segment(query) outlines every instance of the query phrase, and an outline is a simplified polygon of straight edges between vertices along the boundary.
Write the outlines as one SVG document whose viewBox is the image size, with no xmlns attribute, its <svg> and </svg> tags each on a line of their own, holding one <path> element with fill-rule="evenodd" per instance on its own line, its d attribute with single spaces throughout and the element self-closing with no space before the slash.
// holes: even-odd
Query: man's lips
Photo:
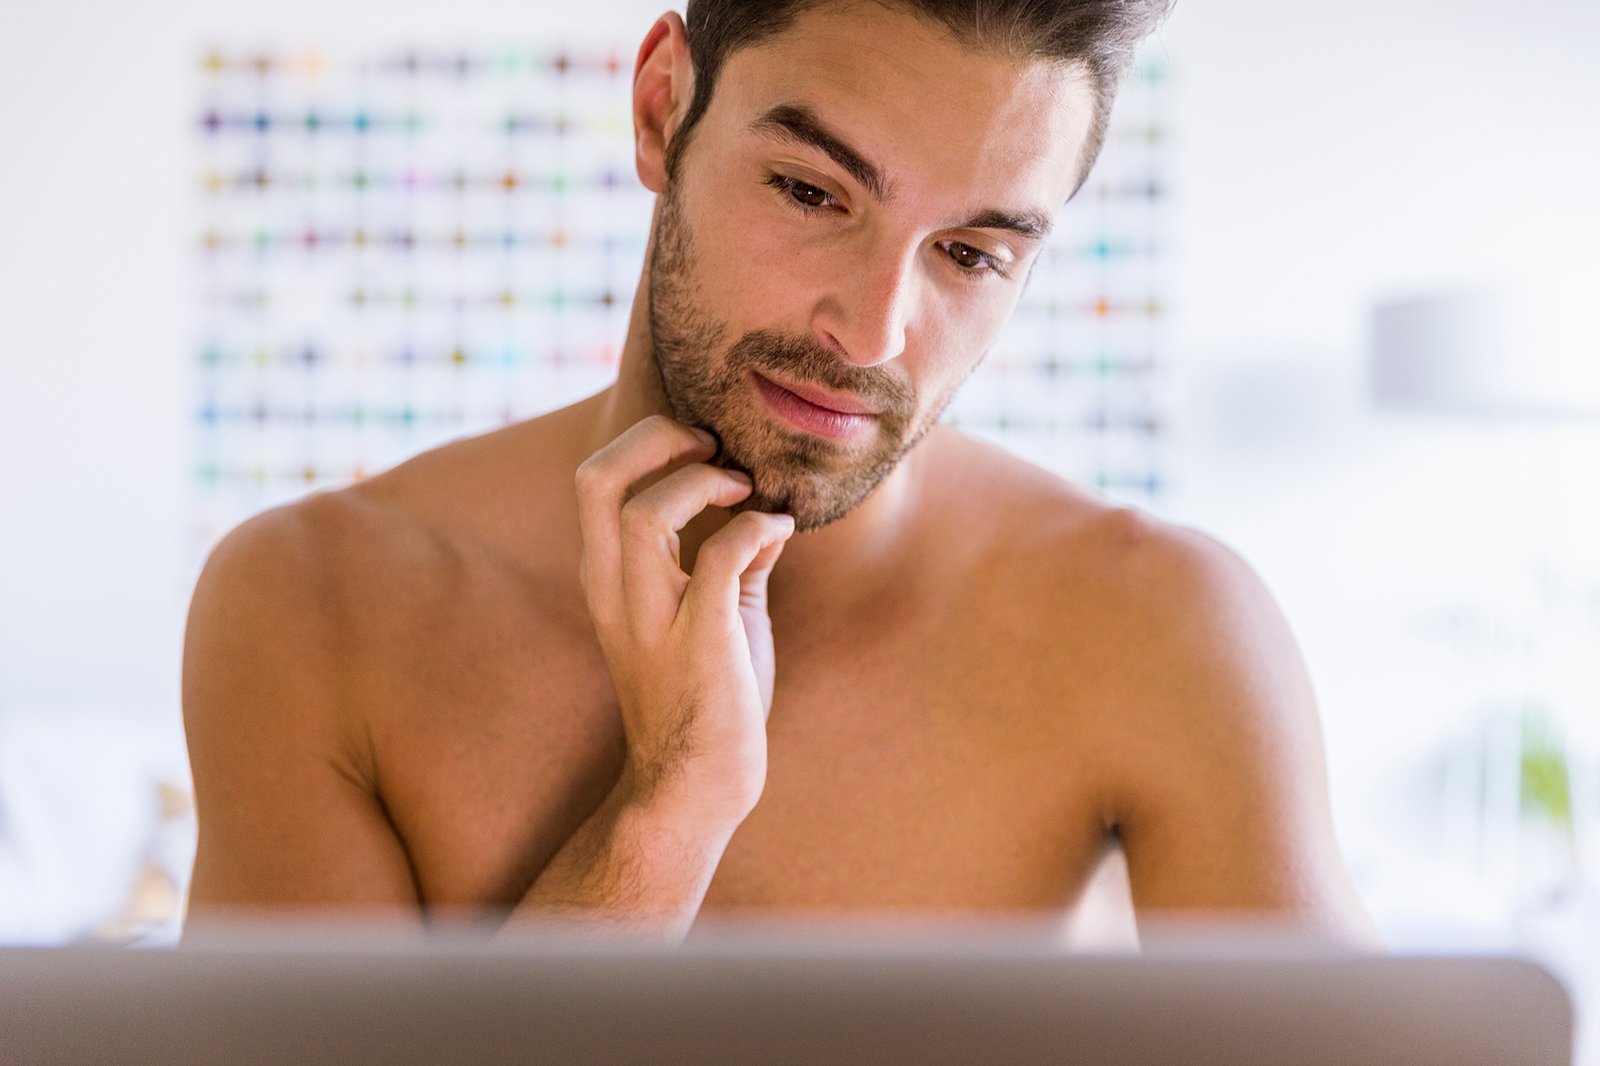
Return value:
<svg viewBox="0 0 1600 1066">
<path fill-rule="evenodd" d="M 859 400 L 845 394 L 836 394 L 815 386 L 789 382 L 758 374 L 768 382 L 817 407 L 840 414 L 862 416 L 874 416 L 878 413 Z"/>
<path fill-rule="evenodd" d="M 824 438 L 841 441 L 852 439 L 868 432 L 878 416 L 868 411 L 847 412 L 814 402 L 789 386 L 777 384 L 757 372 L 749 375 L 754 387 L 770 411 L 793 427 Z M 858 408 L 863 406 L 859 402 L 842 400 L 824 393 L 830 403 L 845 403 Z M 818 390 L 806 389 L 807 393 L 817 396 Z"/>
</svg>

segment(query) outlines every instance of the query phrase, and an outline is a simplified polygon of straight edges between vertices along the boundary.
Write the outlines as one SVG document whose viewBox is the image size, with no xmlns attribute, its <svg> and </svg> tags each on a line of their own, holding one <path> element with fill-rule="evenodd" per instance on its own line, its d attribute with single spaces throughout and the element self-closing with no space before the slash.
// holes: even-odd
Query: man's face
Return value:
<svg viewBox="0 0 1600 1066">
<path fill-rule="evenodd" d="M 875 3 L 824 5 L 803 15 L 782 35 L 728 56 L 708 108 L 660 199 L 649 283 L 650 326 L 665 393 L 676 419 L 714 430 L 722 440 L 721 464 L 749 472 L 755 491 L 739 508 L 792 513 L 800 530 L 816 529 L 845 515 L 865 498 L 933 424 L 989 348 L 1014 307 L 1049 224 L 1072 188 L 1091 117 L 1092 93 L 1077 69 L 972 52 L 910 13 Z"/>
</svg>

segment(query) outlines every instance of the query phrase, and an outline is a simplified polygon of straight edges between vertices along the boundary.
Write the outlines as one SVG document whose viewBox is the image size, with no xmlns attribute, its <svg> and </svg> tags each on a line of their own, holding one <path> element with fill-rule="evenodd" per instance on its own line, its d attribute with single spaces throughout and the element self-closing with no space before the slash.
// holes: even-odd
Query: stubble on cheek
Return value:
<svg viewBox="0 0 1600 1066">
<path fill-rule="evenodd" d="M 690 236 L 684 224 L 679 196 L 675 183 L 662 194 L 656 236 L 650 262 L 648 285 L 648 318 L 655 366 L 672 416 L 679 421 L 717 431 L 712 423 L 701 416 L 694 401 L 710 389 L 709 358 L 725 341 L 725 330 L 718 321 L 700 311 L 701 302 L 694 291 L 690 269 L 694 257 Z"/>
</svg>

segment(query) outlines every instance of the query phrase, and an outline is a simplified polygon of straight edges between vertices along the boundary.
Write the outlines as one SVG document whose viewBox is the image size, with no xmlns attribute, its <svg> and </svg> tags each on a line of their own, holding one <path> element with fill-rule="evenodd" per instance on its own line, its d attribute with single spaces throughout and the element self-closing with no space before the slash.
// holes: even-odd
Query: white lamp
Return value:
<svg viewBox="0 0 1600 1066">
<path fill-rule="evenodd" d="M 1374 306 L 1371 319 L 1371 397 L 1379 408 L 1468 416 L 1504 422 L 1545 422 L 1600 418 L 1600 280 L 1586 273 L 1568 272 L 1538 285 L 1498 288 L 1462 288 L 1382 301 Z"/>
</svg>

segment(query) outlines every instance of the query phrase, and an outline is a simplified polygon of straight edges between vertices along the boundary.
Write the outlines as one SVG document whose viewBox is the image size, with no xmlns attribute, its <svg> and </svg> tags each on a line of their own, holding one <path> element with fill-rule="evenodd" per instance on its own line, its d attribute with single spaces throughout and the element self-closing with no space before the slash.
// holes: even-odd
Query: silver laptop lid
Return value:
<svg viewBox="0 0 1600 1066">
<path fill-rule="evenodd" d="M 1002 936 L 849 936 L 839 932 L 737 932 L 700 937 L 673 951 L 547 938 L 506 942 L 467 937 L 403 938 L 303 928 L 216 936 L 177 950 L 15 949 L 0 952 L 0 1062 L 22 1066 L 116 1063 L 310 1064 L 559 1063 L 964 1064 L 977 1063 L 1228 1066 L 1570 1066 L 1573 1019 L 1567 992 L 1548 972 L 1528 960 L 1501 957 L 1385 957 L 1231 942 L 1230 948 L 1191 941 L 1146 956 L 1067 956 L 1047 943 Z"/>
</svg>

